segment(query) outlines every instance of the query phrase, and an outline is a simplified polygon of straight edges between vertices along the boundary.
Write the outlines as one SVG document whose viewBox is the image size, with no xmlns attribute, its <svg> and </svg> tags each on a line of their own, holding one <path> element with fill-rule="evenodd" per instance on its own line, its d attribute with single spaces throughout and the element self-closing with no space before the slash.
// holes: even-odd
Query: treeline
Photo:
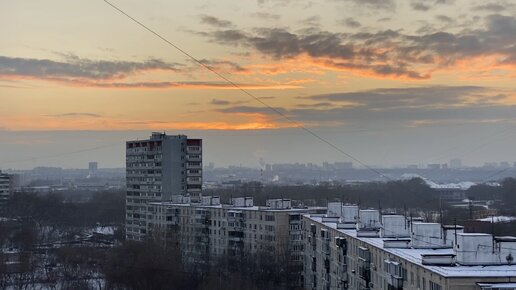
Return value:
<svg viewBox="0 0 516 290">
<path fill-rule="evenodd" d="M 262 253 L 255 255 L 245 255 L 233 256 L 223 255 L 210 261 L 198 261 L 200 267 L 192 271 L 190 266 L 184 264 L 178 247 L 166 247 L 150 242 L 143 243 L 137 242 L 126 242 L 125 244 L 112 250 L 108 253 L 104 264 L 101 268 L 106 280 L 106 289 L 157 290 L 173 289 L 211 290 L 220 289 L 232 290 L 243 289 L 255 290 L 262 289 L 297 289 L 289 285 L 288 277 L 287 264 L 279 261 L 269 253 Z"/>
<path fill-rule="evenodd" d="M 432 189 L 421 180 L 416 178 L 410 180 L 386 182 L 374 182 L 351 185 L 337 185 L 333 184 L 323 185 L 278 186 L 270 185 L 264 185 L 258 182 L 254 182 L 246 183 L 237 188 L 231 189 L 223 189 L 205 190 L 203 194 L 212 195 L 217 195 L 221 197 L 223 201 L 228 202 L 231 197 L 251 196 L 254 198 L 255 204 L 264 205 L 267 199 L 278 198 L 288 198 L 294 200 L 302 201 L 305 205 L 316 206 L 325 206 L 328 201 L 339 201 L 358 204 L 364 207 L 401 208 L 405 207 L 414 209 L 418 208 L 427 209 L 437 209 L 439 206 L 439 193 Z"/>
<path fill-rule="evenodd" d="M 516 215 L 516 178 L 507 178 L 500 182 L 500 186 L 495 186 L 484 184 L 473 186 L 466 191 L 466 195 L 469 199 L 476 200 L 491 200 L 500 202 L 499 206 L 502 210 L 504 214 L 512 215 Z"/>
<path fill-rule="evenodd" d="M 64 195 L 59 193 L 52 193 L 43 195 L 32 193 L 15 193 L 6 206 L 1 209 L 0 215 L 4 217 L 22 219 L 30 219 L 40 224 L 66 227 L 75 226 L 79 227 L 92 226 L 99 224 L 120 224 L 124 223 L 125 215 L 125 192 L 121 191 L 102 191 L 94 194 L 90 199 L 85 202 L 67 202 Z"/>
<path fill-rule="evenodd" d="M 62 290 L 69 289 L 92 290 L 164 290 L 186 289 L 197 290 L 214 290 L 219 289 L 232 290 L 247 289 L 251 290 L 266 289 L 303 289 L 289 286 L 289 275 L 285 263 L 279 263 L 270 254 L 264 253 L 257 255 L 244 255 L 236 257 L 222 256 L 215 261 L 211 261 L 208 267 L 201 267 L 203 271 L 186 271 L 179 249 L 175 247 L 166 247 L 150 242 L 128 242 L 112 248 L 80 247 L 63 247 L 55 250 L 53 254 L 40 255 L 33 253 L 30 258 L 26 259 L 19 272 L 5 272 L 0 262 L 0 289 L 51 289 Z"/>
<path fill-rule="evenodd" d="M 125 215 L 125 193 L 117 191 L 96 192 L 87 202 L 79 203 L 73 203 L 67 202 L 62 194 L 52 194 L 40 195 L 33 193 L 15 193 L 7 204 L 0 207 L 0 217 L 5 221 L 0 223 L 0 247 L 8 247 L 23 250 L 31 250 L 35 245 L 60 241 L 68 241 L 73 240 L 75 236 L 80 235 L 85 228 L 90 228 L 100 225 L 112 225 L 119 226 L 124 223 Z M 123 239 L 123 231 L 117 231 L 117 239 Z"/>
</svg>

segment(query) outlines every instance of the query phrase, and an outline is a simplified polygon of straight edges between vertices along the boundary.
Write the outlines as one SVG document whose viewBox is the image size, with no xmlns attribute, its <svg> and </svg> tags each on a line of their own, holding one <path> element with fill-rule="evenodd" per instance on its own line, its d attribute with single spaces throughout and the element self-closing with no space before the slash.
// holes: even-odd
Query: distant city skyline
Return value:
<svg viewBox="0 0 516 290">
<path fill-rule="evenodd" d="M 298 130 L 290 129 L 281 133 L 276 131 L 251 131 L 242 132 L 224 131 L 196 131 L 166 132 L 171 135 L 183 133 L 196 138 L 203 138 L 205 142 L 204 158 L 207 166 L 211 161 L 218 167 L 237 166 L 241 165 L 255 168 L 262 167 L 266 164 L 295 163 L 312 163 L 321 165 L 325 162 L 353 162 L 354 168 L 362 168 L 356 161 L 343 158 L 326 145 L 317 141 Z M 97 161 L 99 168 L 125 168 L 124 142 L 119 139 L 146 139 L 151 131 L 129 131 L 127 132 L 55 132 L 53 139 L 46 142 L 36 141 L 47 138 L 45 132 L 24 132 L 23 137 L 27 141 L 23 143 L 0 144 L 0 152 L 11 152 L 11 154 L 2 154 L 0 160 L 0 169 L 31 169 L 38 166 L 54 166 L 66 168 L 88 168 L 88 162 Z M 368 132 L 359 134 L 357 138 L 347 140 L 344 136 L 339 139 L 333 139 L 334 142 L 371 166 L 386 168 L 413 165 L 423 166 L 429 164 L 449 164 L 452 159 L 460 158 L 462 166 L 482 166 L 490 162 L 508 162 L 512 166 L 516 159 L 504 154 L 502 149 L 496 150 L 491 148 L 510 147 L 511 142 L 501 142 L 497 144 L 497 140 L 487 141 L 484 137 L 482 142 L 467 142 L 478 138 L 479 132 L 475 132 L 464 141 L 444 138 L 430 151 L 426 148 L 422 149 L 418 144 L 433 141 L 433 136 L 421 136 L 415 129 L 411 134 L 417 135 L 414 145 L 408 144 L 403 148 L 398 146 L 395 135 L 383 140 L 391 140 L 380 144 L 374 144 L 374 137 L 369 136 Z M 334 138 L 339 136 L 324 130 L 321 134 L 327 138 Z M 9 132 L 18 138 L 20 133 Z M 362 143 L 371 145 L 367 148 L 363 148 Z M 490 133 L 494 128 L 487 128 Z M 6 135 L 4 142 L 10 138 Z M 14 154 L 15 150 L 21 153 Z M 377 150 L 377 145 L 382 151 Z"/>
</svg>

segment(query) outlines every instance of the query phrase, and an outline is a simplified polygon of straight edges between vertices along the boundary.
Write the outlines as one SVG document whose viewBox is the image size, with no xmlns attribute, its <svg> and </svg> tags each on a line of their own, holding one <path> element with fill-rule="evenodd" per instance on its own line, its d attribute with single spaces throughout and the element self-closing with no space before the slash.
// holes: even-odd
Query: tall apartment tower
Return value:
<svg viewBox="0 0 516 290">
<path fill-rule="evenodd" d="M 3 174 L 0 170 L 0 205 L 4 204 L 10 199 L 12 187 L 11 176 L 7 174 Z"/>
<path fill-rule="evenodd" d="M 126 239 L 140 241 L 145 238 L 146 231 L 147 202 L 170 201 L 174 195 L 197 195 L 201 193 L 202 187 L 202 139 L 189 139 L 184 135 L 170 135 L 154 132 L 149 139 L 130 141 L 126 142 L 126 181 L 127 185 L 126 204 Z"/>
</svg>

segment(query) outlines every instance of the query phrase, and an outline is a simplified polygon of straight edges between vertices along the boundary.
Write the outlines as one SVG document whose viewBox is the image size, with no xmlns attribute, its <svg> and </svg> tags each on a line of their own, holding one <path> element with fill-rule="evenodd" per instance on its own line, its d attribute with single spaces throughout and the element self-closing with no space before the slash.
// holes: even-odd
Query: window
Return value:
<svg viewBox="0 0 516 290">
<path fill-rule="evenodd" d="M 440 285 L 434 282 L 430 281 L 429 282 L 430 290 L 440 290 L 442 289 Z"/>
</svg>

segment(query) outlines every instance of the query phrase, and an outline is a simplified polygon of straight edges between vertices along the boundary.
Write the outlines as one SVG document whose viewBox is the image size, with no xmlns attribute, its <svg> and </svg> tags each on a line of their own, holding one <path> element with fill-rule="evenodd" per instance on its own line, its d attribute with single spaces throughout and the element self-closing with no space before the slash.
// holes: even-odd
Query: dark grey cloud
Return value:
<svg viewBox="0 0 516 290">
<path fill-rule="evenodd" d="M 80 112 L 72 112 L 70 113 L 64 113 L 60 114 L 48 115 L 49 117 L 68 118 L 87 117 L 94 118 L 98 118 L 102 117 L 102 115 L 94 113 Z"/>
<path fill-rule="evenodd" d="M 316 108 L 327 107 L 331 107 L 335 106 L 335 104 L 330 102 L 317 102 L 319 103 L 307 104 L 300 104 L 296 105 L 296 107 L 301 108 Z"/>
<path fill-rule="evenodd" d="M 438 20 L 445 23 L 453 23 L 454 21 L 454 19 L 445 15 L 437 15 L 436 18 Z"/>
<path fill-rule="evenodd" d="M 229 107 L 215 110 L 218 112 L 225 113 L 235 113 L 254 114 L 258 114 L 271 115 L 275 113 L 274 111 L 266 107 L 248 106 L 231 106 L 233 107 Z M 274 109 L 282 113 L 286 114 L 288 111 L 287 109 L 279 107 L 275 107 Z"/>
<path fill-rule="evenodd" d="M 179 71 L 180 65 L 176 63 L 170 63 L 157 59 L 152 59 L 140 62 L 124 61 L 93 60 L 82 58 L 72 55 L 67 55 L 64 61 L 60 61 L 45 59 L 20 58 L 4 56 L 0 56 L 0 76 L 10 76 L 34 78 L 65 78 L 82 79 L 103 80 L 122 77 L 133 74 L 140 71 L 151 70 L 162 70 Z"/>
<path fill-rule="evenodd" d="M 316 27 L 320 25 L 321 17 L 317 15 L 316 15 L 304 19 L 300 21 L 300 23 L 307 26 Z"/>
<path fill-rule="evenodd" d="M 472 10 L 477 11 L 483 11 L 493 13 L 498 13 L 506 11 L 515 7 L 516 7 L 515 3 L 509 3 L 504 1 L 500 1 L 498 2 L 491 2 L 478 5 L 473 7 Z"/>
<path fill-rule="evenodd" d="M 410 4 L 413 9 L 416 10 L 423 11 L 427 11 L 438 5 L 447 5 L 452 4 L 456 1 L 454 0 L 412 0 Z"/>
<path fill-rule="evenodd" d="M 156 89 L 179 88 L 200 88 L 223 89 L 233 89 L 235 86 L 226 82 L 195 81 L 188 81 L 168 82 L 169 81 L 156 82 L 99 82 L 79 80 L 56 80 L 65 84 L 73 86 L 79 86 L 103 88 L 134 89 Z M 275 85 L 245 83 L 236 83 L 237 86 L 243 88 L 274 88 Z"/>
<path fill-rule="evenodd" d="M 402 108 L 410 108 L 428 106 L 437 106 L 457 104 L 462 104 L 469 99 L 473 97 L 483 99 L 491 99 L 484 94 L 489 90 L 485 87 L 475 86 L 431 86 L 427 87 L 378 89 L 366 91 L 334 94 L 318 95 L 309 98 L 314 100 L 323 101 L 353 103 L 359 106 L 363 106 L 373 109 Z M 495 100 L 500 100 L 498 94 Z"/>
<path fill-rule="evenodd" d="M 495 89 L 475 86 L 436 86 L 434 87 L 393 88 L 345 93 L 338 93 L 313 96 L 302 99 L 304 103 L 289 109 L 281 107 L 275 108 L 284 114 L 299 121 L 322 125 L 329 124 L 388 124 L 398 126 L 407 126 L 422 123 L 479 123 L 487 121 L 494 121 L 507 120 L 516 121 L 516 105 L 504 105 L 499 102 L 509 97 L 500 93 Z M 264 107 L 244 106 L 232 106 L 216 111 L 224 113 L 256 113 L 274 116 L 274 112 Z M 306 100 L 313 100 L 314 104 L 306 104 Z"/>
<path fill-rule="evenodd" d="M 222 28 L 226 28 L 234 26 L 233 25 L 233 23 L 231 21 L 220 19 L 216 17 L 208 15 L 201 15 L 201 23 L 210 25 L 211 26 Z"/>
<path fill-rule="evenodd" d="M 252 17 L 259 18 L 265 20 L 278 20 L 282 17 L 278 14 L 276 14 L 265 12 L 257 12 L 251 14 Z"/>
<path fill-rule="evenodd" d="M 334 0 L 337 1 L 344 2 L 353 3 L 358 6 L 360 6 L 372 9 L 385 10 L 391 10 L 395 9 L 396 5 L 396 1 L 394 0 Z"/>
<path fill-rule="evenodd" d="M 257 4 L 260 6 L 264 6 L 266 5 L 274 7 L 278 7 L 295 6 L 305 9 L 312 7 L 316 2 L 309 0 L 257 0 Z M 268 5 L 268 4 L 272 4 L 273 5 Z"/>
<path fill-rule="evenodd" d="M 225 60 L 205 59 L 200 59 L 199 61 L 203 64 L 217 70 L 218 71 L 224 71 L 241 73 L 248 72 L 249 70 L 241 66 L 237 63 L 230 61 Z"/>
<path fill-rule="evenodd" d="M 246 103 L 249 101 L 230 101 L 222 99 L 215 99 L 215 98 L 210 101 L 210 104 L 218 106 L 236 105 Z"/>
<path fill-rule="evenodd" d="M 197 32 L 197 34 L 208 38 L 213 42 L 227 45 L 251 48 L 263 54 L 276 59 L 291 58 L 306 54 L 315 59 L 321 59 L 324 64 L 337 69 L 355 69 L 372 72 L 379 75 L 404 77 L 418 79 L 430 78 L 430 72 L 436 69 L 450 66 L 463 59 L 493 55 L 499 56 L 499 64 L 513 64 L 516 59 L 516 18 L 502 15 L 490 15 L 483 18 L 484 26 L 476 29 L 468 28 L 458 32 L 436 31 L 432 29 L 420 29 L 418 34 L 407 34 L 400 31 L 386 30 L 373 32 L 337 33 L 316 29 L 312 29 L 293 32 L 284 28 L 256 28 L 250 31 L 234 29 L 220 30 L 212 32 Z M 422 72 L 418 67 L 423 64 L 430 68 Z M 445 16 L 440 16 L 441 21 L 451 21 Z"/>
<path fill-rule="evenodd" d="M 340 21 L 340 24 L 351 28 L 357 28 L 362 26 L 360 22 L 351 17 L 344 19 Z"/>
<path fill-rule="evenodd" d="M 212 99 L 212 102 L 211 100 L 210 104 L 215 105 L 228 105 L 232 103 L 226 100 L 214 99 Z"/>
</svg>

